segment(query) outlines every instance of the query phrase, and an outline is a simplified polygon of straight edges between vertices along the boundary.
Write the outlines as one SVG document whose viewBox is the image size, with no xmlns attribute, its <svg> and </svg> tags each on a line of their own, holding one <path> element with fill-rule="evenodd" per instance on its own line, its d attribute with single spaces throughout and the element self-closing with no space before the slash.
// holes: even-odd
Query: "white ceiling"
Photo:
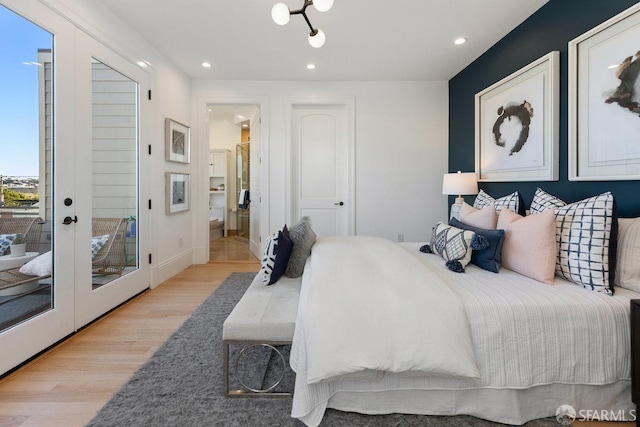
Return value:
<svg viewBox="0 0 640 427">
<path fill-rule="evenodd" d="M 271 19 L 271 8 L 277 1 L 283 1 L 293 10 L 300 9 L 305 0 L 101 0 L 103 4 L 131 26 L 192 78 L 262 80 L 449 80 L 549 0 L 336 0 L 332 9 L 322 13 L 309 6 L 307 14 L 312 24 L 326 33 L 326 44 L 317 50 L 307 43 L 308 28 L 302 16 L 294 15 L 286 26 L 278 26 Z M 464 36 L 469 41 L 461 46 L 454 46 L 453 39 Z M 209 70 L 200 66 L 204 60 L 214 65 Z M 306 64 L 312 62 L 318 67 L 314 70 L 306 70 Z"/>
</svg>

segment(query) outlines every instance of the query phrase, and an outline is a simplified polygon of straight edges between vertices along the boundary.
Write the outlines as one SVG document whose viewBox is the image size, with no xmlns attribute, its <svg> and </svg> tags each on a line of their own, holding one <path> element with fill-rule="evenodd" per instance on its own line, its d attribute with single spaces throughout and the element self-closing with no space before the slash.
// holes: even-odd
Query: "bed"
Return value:
<svg viewBox="0 0 640 427">
<path fill-rule="evenodd" d="M 629 302 L 640 293 L 617 287 L 614 295 L 589 291 L 563 279 L 555 278 L 551 286 L 503 268 L 498 275 L 470 264 L 463 275 L 443 268 L 443 259 L 434 254 L 420 253 L 418 243 L 396 244 L 380 238 L 366 237 L 332 237 L 318 239 L 305 266 L 290 363 L 297 375 L 291 415 L 312 427 L 319 424 L 327 408 L 371 414 L 404 413 L 439 415 L 467 414 L 502 423 L 518 425 L 534 419 L 553 416 L 561 405 L 631 414 L 633 408 L 630 390 Z M 421 292 L 419 288 L 406 287 L 415 273 L 445 288 L 436 301 L 428 296 L 432 291 Z M 397 362 L 381 344 L 397 346 L 396 354 L 412 353 L 416 358 Z M 393 332 L 407 328 L 414 342 Z M 412 301 L 408 308 L 394 307 L 396 300 Z M 426 347 L 426 353 L 416 344 L 425 341 L 437 344 Z M 375 307 L 376 300 L 391 308 L 386 311 Z M 424 357 L 435 358 L 434 362 L 415 361 Z M 431 347 L 443 348 L 443 353 L 433 353 Z M 466 333 L 472 348 L 469 360 Z M 433 315 L 418 313 L 421 306 Z M 449 342 L 463 345 L 444 348 Z M 443 365 L 443 357 L 452 361 Z M 363 281 L 363 271 L 369 272 Z M 368 357 L 372 353 L 383 356 Z"/>
<path fill-rule="evenodd" d="M 434 225 L 429 246 L 419 243 L 395 243 L 381 238 L 361 236 L 311 238 L 310 255 L 304 265 L 290 363 L 296 377 L 291 416 L 312 427 L 320 424 L 327 408 L 370 414 L 400 413 L 434 415 L 470 415 L 504 424 L 520 425 L 535 419 L 556 416 L 569 407 L 595 414 L 615 414 L 616 420 L 633 420 L 636 412 L 631 399 L 630 300 L 640 298 L 640 219 L 617 219 L 614 196 L 609 192 L 568 204 L 538 187 L 526 216 L 518 191 L 497 199 L 481 191 L 473 205 L 462 205 L 459 218 Z M 286 243 L 286 226 L 277 236 Z M 271 247 L 277 265 L 281 254 Z M 300 246 L 293 240 L 293 252 Z"/>
</svg>

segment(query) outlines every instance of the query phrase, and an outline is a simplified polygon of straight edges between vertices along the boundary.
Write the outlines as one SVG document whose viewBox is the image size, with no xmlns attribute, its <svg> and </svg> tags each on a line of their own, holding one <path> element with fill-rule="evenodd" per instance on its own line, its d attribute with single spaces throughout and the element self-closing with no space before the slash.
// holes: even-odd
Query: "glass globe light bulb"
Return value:
<svg viewBox="0 0 640 427">
<path fill-rule="evenodd" d="M 325 35 L 323 31 L 319 29 L 317 29 L 317 33 L 314 35 L 309 34 L 308 39 L 310 45 L 315 48 L 318 48 L 323 46 L 325 42 Z"/>
<path fill-rule="evenodd" d="M 272 18 L 275 23 L 279 25 L 284 25 L 288 23 L 290 19 L 290 11 L 287 5 L 283 3 L 278 3 L 273 6 L 271 14 L 272 14 Z"/>
<path fill-rule="evenodd" d="M 325 12 L 329 10 L 333 6 L 334 0 L 313 0 L 313 6 L 320 12 Z"/>
</svg>

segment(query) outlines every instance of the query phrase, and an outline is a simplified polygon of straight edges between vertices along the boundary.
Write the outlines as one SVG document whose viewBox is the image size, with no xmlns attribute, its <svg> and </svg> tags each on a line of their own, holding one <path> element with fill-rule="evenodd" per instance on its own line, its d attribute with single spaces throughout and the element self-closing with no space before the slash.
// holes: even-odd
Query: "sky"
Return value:
<svg viewBox="0 0 640 427">
<path fill-rule="evenodd" d="M 0 130 L 0 176 L 38 176 L 39 137 L 38 100 L 38 76 L 39 66 L 30 63 L 36 62 L 38 49 L 52 49 L 53 39 L 51 34 L 0 5 Z"/>
</svg>

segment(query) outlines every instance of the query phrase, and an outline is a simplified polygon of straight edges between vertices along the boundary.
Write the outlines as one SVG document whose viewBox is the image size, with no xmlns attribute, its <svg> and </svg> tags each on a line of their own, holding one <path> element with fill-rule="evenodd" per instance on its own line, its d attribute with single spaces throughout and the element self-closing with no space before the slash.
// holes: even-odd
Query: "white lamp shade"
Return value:
<svg viewBox="0 0 640 427">
<path fill-rule="evenodd" d="M 272 14 L 272 18 L 275 23 L 279 25 L 284 25 L 288 23 L 290 19 L 290 11 L 287 5 L 283 3 L 278 3 L 273 6 L 271 14 Z"/>
<path fill-rule="evenodd" d="M 325 12 L 329 10 L 333 6 L 334 0 L 313 0 L 313 6 L 320 12 Z"/>
<path fill-rule="evenodd" d="M 477 180 L 475 172 L 468 172 L 464 173 L 458 172 L 456 173 L 448 173 L 444 175 L 443 179 L 442 194 L 449 195 L 470 195 L 478 193 L 478 189 Z"/>
<path fill-rule="evenodd" d="M 315 48 L 318 48 L 324 45 L 325 41 L 325 35 L 323 31 L 319 29 L 318 29 L 316 34 L 312 37 L 309 33 L 308 40 L 310 45 Z"/>
</svg>

